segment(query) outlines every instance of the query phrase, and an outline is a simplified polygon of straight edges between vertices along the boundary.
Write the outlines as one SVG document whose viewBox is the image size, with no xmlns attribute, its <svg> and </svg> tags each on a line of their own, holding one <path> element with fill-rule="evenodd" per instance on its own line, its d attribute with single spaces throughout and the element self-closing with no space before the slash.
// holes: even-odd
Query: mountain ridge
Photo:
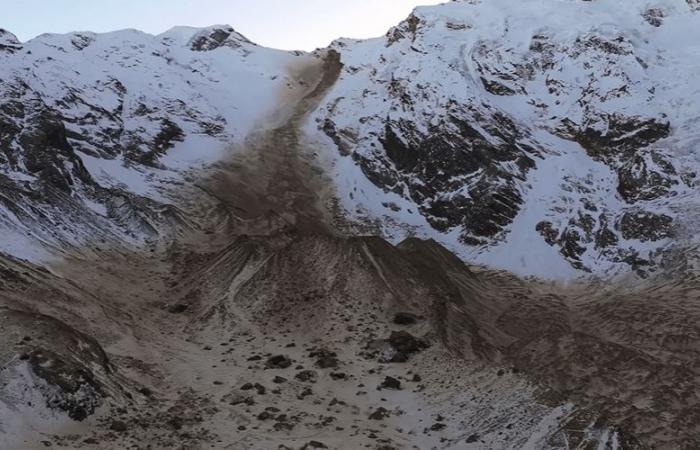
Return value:
<svg viewBox="0 0 700 450">
<path fill-rule="evenodd" d="M 356 219 L 385 222 L 384 230 L 398 239 L 414 233 L 437 239 L 469 261 L 507 268 L 523 275 L 566 277 L 611 276 L 632 271 L 644 277 L 662 268 L 672 232 L 676 237 L 692 235 L 693 221 L 684 219 L 671 197 L 696 198 L 693 158 L 675 156 L 693 144 L 690 126 L 671 119 L 656 97 L 669 86 L 652 95 L 645 106 L 625 105 L 624 98 L 639 99 L 657 88 L 655 81 L 666 76 L 648 74 L 677 57 L 652 55 L 655 45 L 613 40 L 636 32 L 637 27 L 645 27 L 662 43 L 669 38 L 659 32 L 693 23 L 688 2 L 669 0 L 634 3 L 639 15 L 614 25 L 621 9 L 608 2 L 563 2 L 549 17 L 562 17 L 585 13 L 596 26 L 582 20 L 559 39 L 556 25 L 536 23 L 527 48 L 517 42 L 496 44 L 499 49 L 486 51 L 483 42 L 498 42 L 502 7 L 481 2 L 454 2 L 436 7 L 418 8 L 407 21 L 389 31 L 386 37 L 366 41 L 340 40 L 330 46 L 352 61 L 352 48 L 372 48 L 380 59 L 365 68 L 388 66 L 382 59 L 411 52 L 414 61 L 439 67 L 455 86 L 462 85 L 470 95 L 446 102 L 446 86 L 428 76 L 418 85 L 409 81 L 413 69 L 394 62 L 409 78 L 363 80 L 366 72 L 351 62 L 346 69 L 350 90 L 360 81 L 376 94 L 391 82 L 386 94 L 392 100 L 391 109 L 344 91 L 344 79 L 315 115 L 322 131 L 340 151 L 321 155 L 333 164 L 349 154 L 354 179 L 337 179 L 336 184 L 362 186 L 368 192 L 380 188 L 359 203 L 343 192 L 340 203 L 348 211 L 364 210 Z M 67 127 L 67 141 L 89 155 L 81 160 L 101 172 L 99 158 L 128 158 L 121 163 L 160 167 L 170 148 L 201 139 L 197 147 L 219 147 L 243 138 L 252 123 L 239 130 L 232 123 L 249 122 L 249 117 L 225 106 L 214 108 L 203 104 L 202 90 L 209 82 L 208 104 L 218 104 L 218 75 L 207 76 L 211 61 L 181 66 L 205 77 L 185 78 L 183 88 L 171 89 L 167 103 L 154 113 L 140 100 L 131 100 L 131 112 L 105 95 L 105 87 L 117 94 L 118 103 L 143 87 L 125 86 L 121 81 L 97 80 L 103 93 L 89 100 L 80 97 L 79 91 L 90 92 L 93 86 L 76 87 L 68 80 L 55 87 L 69 95 L 55 101 Z M 132 31 L 46 35 L 23 44 L 55 51 L 89 52 L 94 39 L 99 47 L 118 45 L 155 47 L 151 54 L 169 64 L 190 58 L 189 52 L 217 55 L 226 48 L 239 54 L 242 62 L 255 56 L 257 47 L 227 24 L 207 27 L 177 27 L 158 35 L 143 34 Z M 555 79 L 573 64 L 594 65 L 598 74 L 609 70 L 605 84 L 585 94 L 585 87 L 566 77 Z M 451 69 L 449 60 L 459 49 L 430 41 L 443 35 L 477 40 L 464 66 Z M 560 193 L 534 192 L 539 178 L 550 178 L 569 158 L 588 167 L 563 176 Z M 415 104 L 424 95 L 441 104 L 436 123 L 425 123 Z M 353 110 L 352 102 L 376 109 L 373 124 L 347 127 L 335 122 L 369 120 Z M 540 269 L 524 254 L 528 247 L 552 263 Z M 601 186 L 612 185 L 616 192 L 581 193 L 591 181 Z M 150 71 L 160 63 L 139 60 L 142 50 L 125 57 Z M 518 40 L 531 23 L 526 11 L 519 15 Z M 349 104 L 339 121 L 322 110 Z M 135 181 L 142 175 L 112 166 L 109 170 Z M 230 97 L 229 104 L 256 101 L 241 92 Z M 560 102 L 583 94 L 583 108 Z M 57 94 L 41 87 L 35 95 L 49 99 Z M 545 109 L 562 111 L 557 120 L 544 117 Z M 508 262 L 505 255 L 516 253 L 525 258 L 519 263 Z M 217 62 L 219 76 L 236 68 Z M 172 68 L 156 77 L 181 78 Z M 268 51 L 272 54 L 302 57 L 305 53 Z M 438 51 L 431 55 L 419 53 L 420 44 Z M 477 13 L 467 20 L 459 16 L 469 9 Z M 27 89 L 15 87 L 11 95 L 20 96 Z M 70 104 L 93 111 L 73 112 Z M 92 136 L 78 145 L 73 137 Z M 12 43 L 12 59 L 29 59 L 18 56 Z M 187 92 L 196 80 L 197 94 Z M 453 152 L 454 147 L 464 146 L 467 151 Z M 572 269 L 554 270 L 565 263 Z M 633 112 L 644 106 L 646 115 Z M 544 200 L 555 208 L 536 204 Z M 186 52 L 175 57 L 176 47 Z M 523 56 L 524 62 L 507 61 Z"/>
</svg>

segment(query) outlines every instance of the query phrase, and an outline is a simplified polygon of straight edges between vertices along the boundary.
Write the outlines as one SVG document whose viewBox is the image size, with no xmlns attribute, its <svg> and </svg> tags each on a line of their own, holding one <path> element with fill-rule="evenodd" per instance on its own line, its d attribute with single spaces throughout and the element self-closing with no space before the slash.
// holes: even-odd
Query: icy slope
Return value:
<svg viewBox="0 0 700 450">
<path fill-rule="evenodd" d="M 280 93 L 294 87 L 293 66 L 310 56 L 258 47 L 226 25 L 201 29 L 178 27 L 156 37 L 130 29 L 107 34 L 75 33 L 64 35 L 44 35 L 22 44 L 11 34 L 2 30 L 0 40 L 0 226 L 16 238 L 1 240 L 0 250 L 39 260 L 44 252 L 35 246 L 40 241 L 50 246 L 72 240 L 71 246 L 92 238 L 153 238 L 163 228 L 184 221 L 169 203 L 167 191 L 173 183 L 182 183 L 182 171 L 221 159 L 227 150 L 243 139 L 256 123 L 269 116 L 278 102 Z"/>
<path fill-rule="evenodd" d="M 694 234 L 697 222 L 687 217 L 700 203 L 696 175 L 700 162 L 697 150 L 700 91 L 694 83 L 700 74 L 700 18 L 692 4 L 681 0 L 623 2 L 531 0 L 522 2 L 494 1 L 456 1 L 439 6 L 418 8 L 410 18 L 381 38 L 364 41 L 339 40 L 333 44 L 346 66 L 343 75 L 310 125 L 327 135 L 326 143 L 339 149 L 327 162 L 333 167 L 344 208 L 359 217 L 380 221 L 387 235 L 399 239 L 409 233 L 435 237 L 469 259 L 528 275 L 574 277 L 589 272 L 597 274 L 626 272 L 632 269 L 643 274 L 655 270 L 673 245 Z"/>
</svg>

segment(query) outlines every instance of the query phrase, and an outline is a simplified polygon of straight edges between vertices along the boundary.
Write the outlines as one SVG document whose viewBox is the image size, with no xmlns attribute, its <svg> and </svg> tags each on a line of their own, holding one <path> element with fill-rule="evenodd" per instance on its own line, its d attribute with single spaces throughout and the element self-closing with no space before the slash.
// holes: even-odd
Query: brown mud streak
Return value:
<svg viewBox="0 0 700 450">
<path fill-rule="evenodd" d="M 324 204 L 323 193 L 330 190 L 302 147 L 303 133 L 301 128 L 308 114 L 316 108 L 324 96 L 336 81 L 342 68 L 339 54 L 330 50 L 323 60 L 316 64 L 304 67 L 299 75 L 301 86 L 313 86 L 305 91 L 301 99 L 286 99 L 292 111 L 285 111 L 283 105 L 277 114 L 282 116 L 277 123 L 261 124 L 258 130 L 246 138 L 244 151 L 235 152 L 232 158 L 217 165 L 214 173 L 198 186 L 206 193 L 215 198 L 232 220 L 234 226 L 227 229 L 229 235 L 246 234 L 267 235 L 283 230 L 292 230 L 303 233 L 329 233 L 333 232 Z"/>
<path fill-rule="evenodd" d="M 16 305 L 18 294 L 26 307 L 73 324 L 77 323 L 114 353 L 125 353 L 146 361 L 153 358 L 159 345 L 176 351 L 184 343 L 162 331 L 171 329 L 173 317 L 166 308 L 188 291 L 179 282 L 191 276 L 203 261 L 230 245 L 241 235 L 272 236 L 276 235 L 333 234 L 332 223 L 323 205 L 325 192 L 332 193 L 332 187 L 312 165 L 311 157 L 302 149 L 303 135 L 301 128 L 307 116 L 318 104 L 339 76 L 342 66 L 339 53 L 330 51 L 323 57 L 309 57 L 290 69 L 290 76 L 299 83 L 281 96 L 279 108 L 267 122 L 262 124 L 230 158 L 194 175 L 196 186 L 184 186 L 181 191 L 172 193 L 187 205 L 187 213 L 199 226 L 144 248 L 103 248 L 99 258 L 88 258 L 78 255 L 51 264 L 52 278 L 36 284 L 31 295 L 7 293 Z M 64 292 L 80 305 L 79 314 L 59 302 L 46 303 L 44 289 Z M 0 307 L 6 293 L 0 289 Z M 149 347 L 144 342 L 159 343 Z"/>
</svg>

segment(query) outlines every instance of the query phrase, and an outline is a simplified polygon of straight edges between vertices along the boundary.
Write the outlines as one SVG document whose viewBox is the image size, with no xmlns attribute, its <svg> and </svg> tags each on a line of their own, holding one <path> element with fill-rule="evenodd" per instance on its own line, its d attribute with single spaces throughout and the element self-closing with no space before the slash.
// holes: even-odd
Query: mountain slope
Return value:
<svg viewBox="0 0 700 450">
<path fill-rule="evenodd" d="M 168 230 L 189 226 L 168 197 L 168 186 L 182 183 L 184 169 L 192 169 L 222 158 L 226 150 L 241 142 L 257 122 L 269 115 L 277 104 L 278 91 L 296 89 L 298 81 L 289 69 L 309 56 L 257 47 L 225 25 L 204 29 L 176 28 L 157 37 L 130 30 L 105 34 L 77 33 L 66 35 L 44 35 L 21 45 L 10 33 L 3 32 L 4 45 L 1 50 L 0 94 L 3 99 L 0 121 L 2 125 L 0 167 L 3 186 L 0 221 L 5 231 L 23 239 L 22 250 L 10 240 L 2 241 L 2 249 L 36 259 L 46 255 L 36 243 L 59 248 L 67 240 L 72 248 L 90 241 L 91 237 L 116 241 L 154 239 Z"/>
<path fill-rule="evenodd" d="M 396 223 L 392 234 L 398 237 L 411 233 L 436 237 L 471 261 L 502 267 L 527 275 L 574 277 L 586 271 L 599 275 L 637 270 L 641 275 L 656 270 L 671 246 L 696 234 L 697 219 L 688 213 L 697 209 L 697 91 L 692 82 L 698 75 L 696 33 L 699 17 L 684 0 L 651 2 L 568 1 L 492 2 L 453 2 L 442 6 L 418 8 L 411 17 L 382 38 L 359 42 L 340 39 L 332 47 L 341 53 L 346 69 L 315 118 L 318 126 L 340 150 L 334 162 L 346 210 Z"/>
<path fill-rule="evenodd" d="M 260 48 L 230 27 L 176 28 L 156 37 L 131 30 L 105 34 L 44 35 L 23 44 L 3 30 L 0 39 L 0 342 L 0 448 L 250 448 L 670 449 L 698 447 L 698 270 L 697 99 L 697 4 L 678 0 L 590 1 L 528 0 L 520 3 L 470 0 L 420 9 L 382 38 L 360 41 L 344 39 L 312 54 Z"/>
</svg>

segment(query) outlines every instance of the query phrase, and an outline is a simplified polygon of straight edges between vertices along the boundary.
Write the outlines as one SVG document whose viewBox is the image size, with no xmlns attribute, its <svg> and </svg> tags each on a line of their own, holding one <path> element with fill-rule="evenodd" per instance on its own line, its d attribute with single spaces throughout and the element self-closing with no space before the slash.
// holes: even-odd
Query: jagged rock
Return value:
<svg viewBox="0 0 700 450">
<path fill-rule="evenodd" d="M 13 53 L 17 52 L 23 47 L 15 35 L 11 33 L 4 29 L 0 29 L 0 52 Z"/>
<path fill-rule="evenodd" d="M 192 50 L 197 51 L 211 51 L 223 47 L 227 47 L 235 49 L 240 48 L 242 43 L 251 44 L 253 43 L 237 32 L 231 26 L 216 26 L 202 31 L 191 39 L 189 45 Z"/>
<path fill-rule="evenodd" d="M 635 239 L 643 242 L 654 241 L 665 238 L 670 237 L 672 229 L 673 219 L 665 214 L 658 214 L 646 211 L 639 210 L 627 212 L 623 215 L 619 224 L 619 228 L 622 234 L 625 239 Z"/>
</svg>

